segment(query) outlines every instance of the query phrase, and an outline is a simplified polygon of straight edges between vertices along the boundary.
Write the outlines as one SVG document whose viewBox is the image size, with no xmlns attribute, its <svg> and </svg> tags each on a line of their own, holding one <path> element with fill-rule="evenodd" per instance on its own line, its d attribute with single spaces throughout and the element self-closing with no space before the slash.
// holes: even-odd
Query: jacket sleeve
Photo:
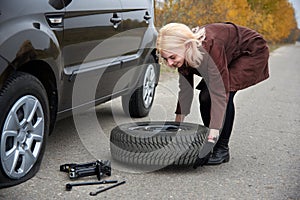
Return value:
<svg viewBox="0 0 300 200">
<path fill-rule="evenodd" d="M 227 65 L 225 68 L 226 62 L 226 58 L 222 61 L 214 62 L 217 57 L 220 59 L 220 57 L 225 56 L 222 51 L 225 51 L 221 49 L 214 49 L 211 56 L 205 49 L 200 50 L 204 52 L 204 58 L 202 64 L 199 68 L 200 72 L 203 76 L 205 82 L 209 90 L 210 95 L 211 99 L 211 118 L 209 128 L 217 129 L 221 129 L 223 127 L 223 123 L 225 115 L 227 105 L 228 93 L 226 89 L 226 83 L 224 83 L 224 79 L 223 75 L 226 74 Z"/>
<path fill-rule="evenodd" d="M 229 74 L 227 58 L 225 48 L 223 44 L 217 40 L 208 40 L 206 46 L 205 45 L 205 50 L 208 52 L 219 72 L 223 81 L 223 82 L 226 92 L 229 92 L 230 88 L 229 78 Z"/>
<path fill-rule="evenodd" d="M 193 98 L 194 78 L 192 73 L 181 73 L 181 70 L 178 70 L 179 74 L 179 87 L 178 98 L 177 107 L 175 113 L 177 114 L 181 114 L 188 115 L 190 112 L 192 102 Z"/>
</svg>

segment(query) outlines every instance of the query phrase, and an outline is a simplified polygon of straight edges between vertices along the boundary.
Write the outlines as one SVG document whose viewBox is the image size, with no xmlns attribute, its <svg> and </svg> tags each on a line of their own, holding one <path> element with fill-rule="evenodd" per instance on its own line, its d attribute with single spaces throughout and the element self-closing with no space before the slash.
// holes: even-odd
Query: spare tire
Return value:
<svg viewBox="0 0 300 200">
<path fill-rule="evenodd" d="M 181 165 L 192 165 L 195 161 L 198 154 L 208 134 L 208 128 L 201 125 L 191 123 L 165 122 L 156 121 L 152 122 L 142 122 L 123 124 L 116 127 L 111 131 L 110 142 L 110 147 L 112 158 L 123 163 L 138 165 L 158 166 Z"/>
</svg>

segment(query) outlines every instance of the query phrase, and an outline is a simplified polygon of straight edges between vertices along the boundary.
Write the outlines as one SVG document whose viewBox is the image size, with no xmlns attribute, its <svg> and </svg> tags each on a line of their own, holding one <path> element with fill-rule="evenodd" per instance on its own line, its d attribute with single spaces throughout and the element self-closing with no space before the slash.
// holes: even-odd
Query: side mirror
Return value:
<svg viewBox="0 0 300 200">
<path fill-rule="evenodd" d="M 73 0 L 49 0 L 48 3 L 53 7 L 58 10 L 60 10 L 68 6 L 72 1 Z"/>
</svg>

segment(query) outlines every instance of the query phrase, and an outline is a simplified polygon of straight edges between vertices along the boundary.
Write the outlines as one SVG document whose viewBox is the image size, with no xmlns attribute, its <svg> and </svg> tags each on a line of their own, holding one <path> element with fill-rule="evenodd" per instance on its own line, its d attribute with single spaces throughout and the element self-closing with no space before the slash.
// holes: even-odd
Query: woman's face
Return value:
<svg viewBox="0 0 300 200">
<path fill-rule="evenodd" d="M 175 53 L 167 51 L 161 51 L 161 56 L 166 62 L 169 67 L 173 68 L 177 68 L 181 67 L 184 63 L 184 57 Z"/>
</svg>

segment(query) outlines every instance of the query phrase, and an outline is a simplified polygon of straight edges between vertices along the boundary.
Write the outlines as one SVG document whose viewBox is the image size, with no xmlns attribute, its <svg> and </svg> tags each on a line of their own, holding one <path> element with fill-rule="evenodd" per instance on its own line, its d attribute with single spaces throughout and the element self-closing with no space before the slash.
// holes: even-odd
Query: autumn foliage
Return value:
<svg viewBox="0 0 300 200">
<path fill-rule="evenodd" d="M 156 0 L 155 13 L 156 11 L 156 26 L 160 27 L 167 23 L 176 22 L 184 23 L 190 27 L 200 26 L 209 23 L 230 21 L 239 25 L 246 26 L 255 30 L 262 34 L 268 41 L 273 43 L 284 42 L 294 42 L 299 36 L 299 30 L 296 23 L 294 7 L 286 0 L 225 0 L 163 0 Z"/>
</svg>

